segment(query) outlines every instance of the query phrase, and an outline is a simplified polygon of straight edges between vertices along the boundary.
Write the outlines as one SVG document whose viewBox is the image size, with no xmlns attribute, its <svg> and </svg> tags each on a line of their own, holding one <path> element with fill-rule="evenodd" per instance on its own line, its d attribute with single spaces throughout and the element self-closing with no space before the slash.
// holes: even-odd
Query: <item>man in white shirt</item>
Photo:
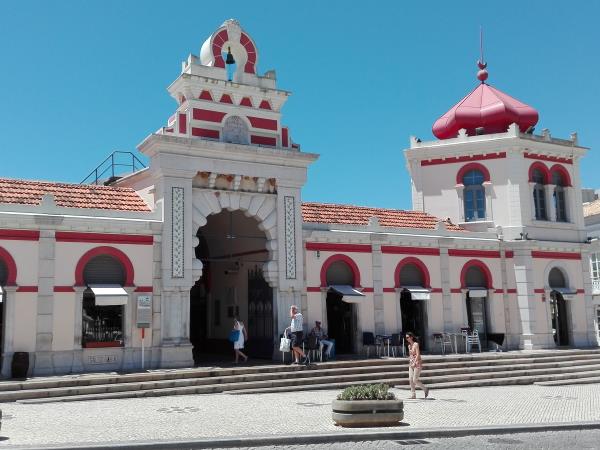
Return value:
<svg viewBox="0 0 600 450">
<path fill-rule="evenodd" d="M 291 325 L 286 330 L 290 330 L 291 336 L 291 346 L 295 364 L 301 364 L 308 365 L 308 359 L 302 350 L 303 330 L 303 317 L 296 305 L 292 305 L 290 309 Z"/>
</svg>

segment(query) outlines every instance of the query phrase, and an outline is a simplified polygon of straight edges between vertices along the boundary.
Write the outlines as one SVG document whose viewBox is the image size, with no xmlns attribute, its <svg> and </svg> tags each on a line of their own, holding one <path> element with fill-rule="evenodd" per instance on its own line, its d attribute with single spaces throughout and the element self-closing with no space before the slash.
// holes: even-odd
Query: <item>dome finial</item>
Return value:
<svg viewBox="0 0 600 450">
<path fill-rule="evenodd" d="M 487 65 L 484 61 L 483 42 L 483 30 L 481 25 L 480 28 L 480 58 L 477 63 L 479 70 L 477 74 L 477 79 L 484 83 L 488 77 L 488 73 L 486 69 Z"/>
</svg>

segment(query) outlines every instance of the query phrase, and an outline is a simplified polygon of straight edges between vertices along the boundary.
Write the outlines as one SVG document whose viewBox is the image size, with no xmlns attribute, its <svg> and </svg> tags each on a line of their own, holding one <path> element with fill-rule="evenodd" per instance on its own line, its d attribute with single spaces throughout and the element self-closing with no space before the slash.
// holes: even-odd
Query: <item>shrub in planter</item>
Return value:
<svg viewBox="0 0 600 450">
<path fill-rule="evenodd" d="M 369 385 L 364 385 L 352 386 L 345 389 L 338 395 L 337 399 L 340 400 L 394 400 L 396 399 L 395 395 L 389 391 L 389 386 L 384 384 L 371 384 Z"/>
<path fill-rule="evenodd" d="M 397 425 L 403 418 L 403 402 L 396 399 L 393 393 L 389 392 L 389 386 L 382 384 L 374 384 L 370 385 L 365 385 L 353 386 L 345 389 L 332 403 L 332 417 L 337 425 L 348 427 L 359 427 L 390 426 Z"/>
</svg>

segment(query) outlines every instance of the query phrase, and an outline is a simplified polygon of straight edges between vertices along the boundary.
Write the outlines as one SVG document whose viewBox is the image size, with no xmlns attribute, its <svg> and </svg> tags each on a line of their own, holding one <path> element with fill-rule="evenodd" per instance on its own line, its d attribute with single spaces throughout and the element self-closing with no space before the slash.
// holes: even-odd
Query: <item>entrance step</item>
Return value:
<svg viewBox="0 0 600 450">
<path fill-rule="evenodd" d="M 600 374 L 597 376 L 586 378 L 581 378 L 560 380 L 548 381 L 535 382 L 534 385 L 547 386 L 560 386 L 564 385 L 585 384 L 600 384 Z"/>
<path fill-rule="evenodd" d="M 407 370 L 407 358 L 383 358 L 385 359 L 351 360 L 319 363 L 309 367 L 268 364 L 270 365 L 227 368 L 204 368 L 156 371 L 128 374 L 97 374 L 57 377 L 35 378 L 24 381 L 0 381 L 0 402 L 17 401 L 27 403 L 144 397 L 213 393 L 241 394 L 326 389 L 339 389 L 353 385 L 369 383 L 386 383 L 404 390 L 408 388 Z M 439 355 L 425 355 L 422 379 L 429 387 L 436 389 L 460 387 L 561 382 L 600 379 L 600 349 L 583 349 L 530 352 L 518 352 Z"/>
</svg>

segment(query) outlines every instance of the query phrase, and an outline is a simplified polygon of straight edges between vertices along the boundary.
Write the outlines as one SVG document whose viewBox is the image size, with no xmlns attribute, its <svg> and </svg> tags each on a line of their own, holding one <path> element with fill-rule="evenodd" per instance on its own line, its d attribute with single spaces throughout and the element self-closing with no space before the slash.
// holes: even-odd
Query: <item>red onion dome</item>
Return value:
<svg viewBox="0 0 600 450">
<path fill-rule="evenodd" d="M 477 77 L 482 83 L 435 122 L 432 128 L 433 134 L 439 139 L 445 139 L 457 137 L 459 129 L 466 129 L 467 135 L 498 133 L 505 132 L 512 123 L 516 123 L 522 132 L 535 125 L 539 119 L 538 112 L 530 106 L 523 103 L 485 83 L 488 77 L 487 64 L 478 61 L 479 70 Z"/>
</svg>

